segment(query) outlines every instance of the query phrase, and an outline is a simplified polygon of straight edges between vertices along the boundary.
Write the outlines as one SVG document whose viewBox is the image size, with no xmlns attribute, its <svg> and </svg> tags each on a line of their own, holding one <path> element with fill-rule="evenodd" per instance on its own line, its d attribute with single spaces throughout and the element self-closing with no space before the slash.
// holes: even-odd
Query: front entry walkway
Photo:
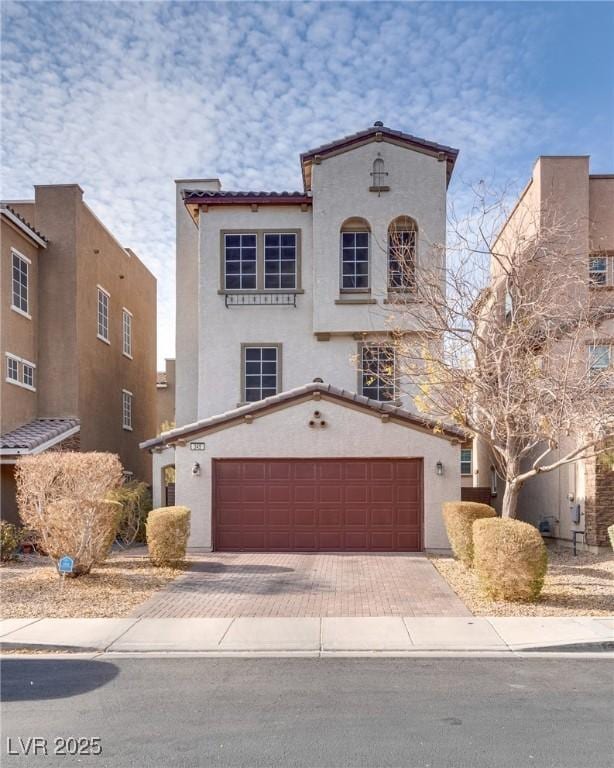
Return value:
<svg viewBox="0 0 614 768">
<path fill-rule="evenodd" d="M 139 607 L 132 615 L 143 617 L 297 617 L 429 616 L 459 617 L 472 615 L 423 554 L 405 553 L 212 553 L 192 558 L 192 568 Z"/>
</svg>

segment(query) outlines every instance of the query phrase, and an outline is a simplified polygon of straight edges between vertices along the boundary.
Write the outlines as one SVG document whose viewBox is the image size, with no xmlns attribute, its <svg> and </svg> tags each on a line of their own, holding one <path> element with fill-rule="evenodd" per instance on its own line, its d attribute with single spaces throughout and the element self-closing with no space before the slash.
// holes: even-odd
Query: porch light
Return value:
<svg viewBox="0 0 614 768">
<path fill-rule="evenodd" d="M 444 469 L 443 464 L 440 460 L 436 464 L 436 473 L 438 476 L 442 476 L 443 474 Z"/>
<path fill-rule="evenodd" d="M 199 462 L 195 462 L 192 467 L 192 475 L 195 476 L 199 476 L 200 474 L 200 470 L 201 468 Z"/>
</svg>

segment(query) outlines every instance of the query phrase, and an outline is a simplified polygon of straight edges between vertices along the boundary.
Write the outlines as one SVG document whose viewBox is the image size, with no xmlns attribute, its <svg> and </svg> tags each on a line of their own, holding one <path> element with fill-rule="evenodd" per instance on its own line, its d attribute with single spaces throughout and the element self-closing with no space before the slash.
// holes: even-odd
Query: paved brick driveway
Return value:
<svg viewBox="0 0 614 768">
<path fill-rule="evenodd" d="M 425 556 L 420 554 L 286 553 L 216 553 L 195 557 L 192 568 L 139 607 L 133 615 L 147 617 L 210 617 L 389 616 L 466 616 L 471 614 Z"/>
</svg>

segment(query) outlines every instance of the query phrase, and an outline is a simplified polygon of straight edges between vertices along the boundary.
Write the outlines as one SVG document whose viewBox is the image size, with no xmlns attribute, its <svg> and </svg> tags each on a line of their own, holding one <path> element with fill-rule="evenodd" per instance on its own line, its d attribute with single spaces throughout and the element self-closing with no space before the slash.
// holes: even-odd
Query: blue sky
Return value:
<svg viewBox="0 0 614 768">
<path fill-rule="evenodd" d="M 159 358 L 174 355 L 174 178 L 220 176 L 225 189 L 300 189 L 299 152 L 383 120 L 386 125 L 461 149 L 449 197 L 462 203 L 468 184 L 484 178 L 519 189 L 529 176 L 533 159 L 540 154 L 591 154 L 591 172 L 614 172 L 614 3 L 218 3 L 4 2 L 2 6 L 2 197 L 31 197 L 33 184 L 78 182 L 86 192 L 86 201 L 124 244 L 135 249 L 159 279 Z"/>
</svg>

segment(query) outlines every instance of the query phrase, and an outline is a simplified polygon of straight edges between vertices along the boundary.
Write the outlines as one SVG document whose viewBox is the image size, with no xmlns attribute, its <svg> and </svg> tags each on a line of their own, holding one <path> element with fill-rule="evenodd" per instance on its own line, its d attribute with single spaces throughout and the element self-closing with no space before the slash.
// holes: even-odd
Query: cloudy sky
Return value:
<svg viewBox="0 0 614 768">
<path fill-rule="evenodd" d="M 466 185 L 481 178 L 522 187 L 538 154 L 591 154 L 592 172 L 614 172 L 613 58 L 614 3 L 382 3 L 33 2 L 2 2 L 2 197 L 30 198 L 33 184 L 78 182 L 84 188 L 87 202 L 124 244 L 135 249 L 159 279 L 159 359 L 174 355 L 174 178 L 220 176 L 224 189 L 297 189 L 300 185 L 299 152 L 383 120 L 386 125 L 461 149 L 449 196 L 461 200 Z"/>
</svg>

